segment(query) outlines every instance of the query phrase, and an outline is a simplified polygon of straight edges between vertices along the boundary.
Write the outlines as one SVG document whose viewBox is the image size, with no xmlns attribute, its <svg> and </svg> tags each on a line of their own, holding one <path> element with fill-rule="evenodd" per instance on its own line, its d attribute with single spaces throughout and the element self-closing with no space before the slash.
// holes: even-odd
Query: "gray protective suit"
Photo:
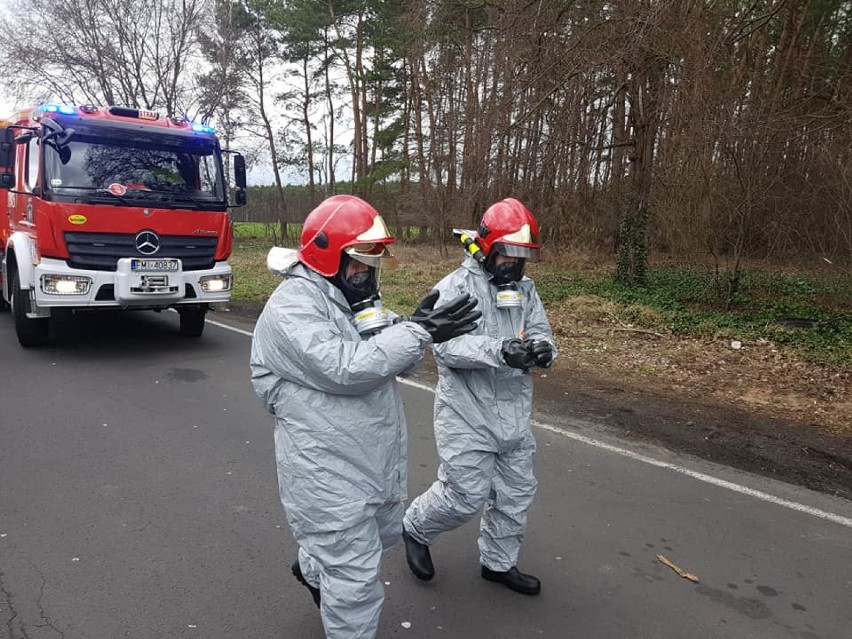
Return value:
<svg viewBox="0 0 852 639">
<path fill-rule="evenodd" d="M 406 425 L 395 376 L 418 365 L 431 341 L 429 334 L 417 324 L 400 321 L 367 340 L 356 331 L 352 312 L 339 290 L 318 274 L 299 263 L 286 273 L 285 279 L 270 298 L 255 327 L 251 358 L 252 381 L 255 391 L 275 417 L 274 436 L 280 497 L 290 526 L 299 546 L 300 567 L 307 582 L 321 590 L 321 615 L 328 639 L 372 639 L 376 635 L 383 599 L 379 570 L 382 550 L 400 539 L 407 478 Z"/>
<path fill-rule="evenodd" d="M 443 279 L 436 287 L 445 300 L 467 291 L 479 301 L 482 317 L 475 331 L 433 347 L 439 370 L 434 412 L 434 427 L 440 463 L 437 482 L 411 503 L 405 514 L 404 527 L 416 541 L 430 546 L 440 532 L 456 528 L 473 517 L 484 504 L 479 537 L 480 562 L 491 570 L 506 571 L 515 566 L 537 484 L 533 471 L 533 456 L 536 444 L 530 427 L 533 387 L 529 372 L 507 366 L 501 354 L 503 340 L 514 338 L 547 339 L 555 349 L 551 329 L 533 281 L 525 276 L 517 285 L 523 296 L 523 307 L 499 310 L 496 305 L 496 287 L 489 282 L 489 275 L 472 257 L 468 257 L 461 267 Z"/>
</svg>

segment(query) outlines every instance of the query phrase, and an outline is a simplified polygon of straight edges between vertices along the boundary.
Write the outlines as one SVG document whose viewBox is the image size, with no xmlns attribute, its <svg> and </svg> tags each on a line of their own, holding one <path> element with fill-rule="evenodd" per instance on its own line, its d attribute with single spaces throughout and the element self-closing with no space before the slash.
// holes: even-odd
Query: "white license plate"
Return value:
<svg viewBox="0 0 852 639">
<path fill-rule="evenodd" d="M 138 272 L 176 272 L 179 268 L 179 261 L 176 259 L 131 259 L 131 271 Z"/>
</svg>

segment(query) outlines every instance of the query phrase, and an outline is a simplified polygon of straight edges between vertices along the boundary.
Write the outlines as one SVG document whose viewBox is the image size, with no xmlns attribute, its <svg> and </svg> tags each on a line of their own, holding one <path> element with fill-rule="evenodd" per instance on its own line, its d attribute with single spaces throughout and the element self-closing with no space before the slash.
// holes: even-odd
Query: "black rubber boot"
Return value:
<svg viewBox="0 0 852 639">
<path fill-rule="evenodd" d="M 429 547 L 416 541 L 403 529 L 402 536 L 405 544 L 406 556 L 408 565 L 412 572 L 417 578 L 427 581 L 432 579 L 434 575 L 434 569 L 431 558 Z"/>
<path fill-rule="evenodd" d="M 519 571 L 516 567 L 512 567 L 509 571 L 503 572 L 493 571 L 483 565 L 481 568 L 481 575 L 484 579 L 504 585 L 510 589 L 519 593 L 529 595 L 535 595 L 539 594 L 541 587 L 539 579 L 531 575 L 525 574 Z"/>
<path fill-rule="evenodd" d="M 297 580 L 310 591 L 312 597 L 317 607 L 320 608 L 321 604 L 321 594 L 319 589 L 312 586 L 305 579 L 300 567 L 298 558 L 294 564 L 293 564 L 291 569 L 292 573 Z"/>
</svg>

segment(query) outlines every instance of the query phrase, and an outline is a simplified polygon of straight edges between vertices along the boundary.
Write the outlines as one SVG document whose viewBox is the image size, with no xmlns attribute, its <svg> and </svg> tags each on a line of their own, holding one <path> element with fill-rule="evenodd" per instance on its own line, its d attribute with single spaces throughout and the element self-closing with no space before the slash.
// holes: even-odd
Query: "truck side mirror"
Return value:
<svg viewBox="0 0 852 639">
<path fill-rule="evenodd" d="M 240 188 L 235 191 L 235 205 L 239 207 L 245 205 L 247 201 L 247 197 L 246 192 L 244 188 Z"/>
<path fill-rule="evenodd" d="M 235 186 L 239 189 L 245 189 L 247 183 L 246 180 L 246 169 L 245 160 L 243 156 L 239 154 L 235 154 L 233 160 Z"/>
<path fill-rule="evenodd" d="M 12 169 L 14 165 L 15 140 L 15 136 L 11 128 L 5 127 L 0 130 L 0 169 Z"/>
</svg>

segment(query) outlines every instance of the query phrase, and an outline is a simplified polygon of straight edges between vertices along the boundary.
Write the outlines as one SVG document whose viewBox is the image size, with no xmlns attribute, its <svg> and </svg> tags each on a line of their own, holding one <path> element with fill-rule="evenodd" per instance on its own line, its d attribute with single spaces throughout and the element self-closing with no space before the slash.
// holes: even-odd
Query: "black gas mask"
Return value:
<svg viewBox="0 0 852 639">
<path fill-rule="evenodd" d="M 378 299 L 379 285 L 379 280 L 376 267 L 366 265 L 366 270 L 362 270 L 346 278 L 346 274 L 349 264 L 355 260 L 345 252 L 341 256 L 340 266 L 337 273 L 329 279 L 343 294 L 350 306 L 354 307 L 367 300 L 374 298 Z"/>
<path fill-rule="evenodd" d="M 488 272 L 492 274 L 492 283 L 498 286 L 515 282 L 520 281 L 523 277 L 526 260 L 522 258 L 517 259 L 516 261 L 506 262 L 496 265 L 496 259 L 499 254 L 506 255 L 500 249 L 500 245 L 495 245 L 492 250 L 485 263 L 485 267 Z"/>
</svg>

